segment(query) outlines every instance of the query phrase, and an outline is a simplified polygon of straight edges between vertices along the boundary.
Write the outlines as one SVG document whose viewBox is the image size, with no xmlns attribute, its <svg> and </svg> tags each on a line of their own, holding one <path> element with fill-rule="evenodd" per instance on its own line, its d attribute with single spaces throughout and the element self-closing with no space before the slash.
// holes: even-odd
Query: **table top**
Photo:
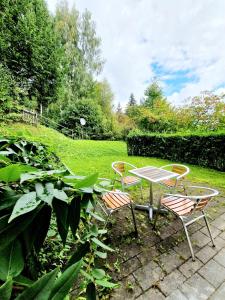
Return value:
<svg viewBox="0 0 225 300">
<path fill-rule="evenodd" d="M 147 167 L 138 168 L 130 170 L 128 171 L 131 173 L 141 178 L 145 179 L 154 183 L 161 182 L 159 181 L 165 180 L 179 176 L 177 173 L 151 166 L 145 166 Z"/>
</svg>

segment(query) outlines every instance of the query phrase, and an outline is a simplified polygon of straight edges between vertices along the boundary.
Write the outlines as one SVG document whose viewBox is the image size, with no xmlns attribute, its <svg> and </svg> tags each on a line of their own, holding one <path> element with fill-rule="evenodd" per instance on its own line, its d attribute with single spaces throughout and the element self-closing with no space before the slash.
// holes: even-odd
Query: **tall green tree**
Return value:
<svg viewBox="0 0 225 300">
<path fill-rule="evenodd" d="M 52 19 L 49 14 L 46 4 L 44 0 L 19 0 L 15 1 L 9 0 L 2 0 L 0 6 L 0 51 L 1 63 L 8 68 L 21 88 L 27 91 L 29 99 L 35 98 L 39 104 L 46 106 L 55 100 L 58 74 L 58 66 L 57 51 L 58 47 L 54 31 Z"/>
<path fill-rule="evenodd" d="M 161 88 L 156 80 L 154 80 L 147 88 L 144 93 L 145 96 L 143 104 L 146 108 L 147 107 L 154 110 L 156 102 L 161 100 L 165 97 L 163 97 L 163 93 Z"/>
<path fill-rule="evenodd" d="M 131 106 L 137 105 L 137 101 L 136 100 L 133 93 L 131 93 L 129 99 L 128 103 L 128 107 Z"/>
</svg>

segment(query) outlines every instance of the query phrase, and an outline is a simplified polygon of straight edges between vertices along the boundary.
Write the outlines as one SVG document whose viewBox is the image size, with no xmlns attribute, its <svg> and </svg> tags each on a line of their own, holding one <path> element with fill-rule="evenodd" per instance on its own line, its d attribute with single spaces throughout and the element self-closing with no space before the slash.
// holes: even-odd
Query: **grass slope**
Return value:
<svg viewBox="0 0 225 300">
<path fill-rule="evenodd" d="M 20 136 L 31 140 L 40 142 L 49 146 L 51 150 L 55 152 L 70 169 L 77 174 L 82 174 L 87 175 L 98 171 L 100 177 L 113 178 L 114 175 L 111 168 L 111 163 L 114 161 L 127 161 L 139 167 L 148 165 L 161 166 L 172 162 L 160 159 L 142 157 L 128 157 L 126 149 L 126 143 L 119 141 L 102 141 L 80 140 L 73 140 L 64 136 L 55 130 L 40 126 L 35 127 L 30 125 L 22 124 L 12 124 L 8 125 L 2 125 L 0 128 L 0 135 L 5 136 Z M 188 177 L 189 180 L 205 184 L 216 187 L 224 187 L 225 179 L 225 172 L 220 172 L 213 170 L 191 165 L 189 165 L 191 171 Z"/>
</svg>

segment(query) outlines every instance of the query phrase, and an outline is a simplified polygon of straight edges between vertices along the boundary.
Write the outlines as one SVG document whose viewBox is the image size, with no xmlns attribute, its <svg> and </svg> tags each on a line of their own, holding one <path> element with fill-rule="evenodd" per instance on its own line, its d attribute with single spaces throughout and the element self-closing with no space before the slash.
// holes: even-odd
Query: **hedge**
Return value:
<svg viewBox="0 0 225 300">
<path fill-rule="evenodd" d="M 171 160 L 172 161 L 188 163 L 211 168 L 221 171 L 225 171 L 225 132 L 215 134 L 183 134 L 185 135 L 177 134 L 163 135 L 141 134 L 129 135 L 127 139 L 127 143 L 128 155 L 154 157 Z"/>
</svg>

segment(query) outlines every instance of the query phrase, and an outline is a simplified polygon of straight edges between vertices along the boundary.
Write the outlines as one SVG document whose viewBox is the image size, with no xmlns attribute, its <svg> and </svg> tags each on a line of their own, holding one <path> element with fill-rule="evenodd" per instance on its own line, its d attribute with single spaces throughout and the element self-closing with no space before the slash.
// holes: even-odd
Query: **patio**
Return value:
<svg viewBox="0 0 225 300">
<path fill-rule="evenodd" d="M 220 189 L 220 193 L 209 205 L 206 210 L 208 215 L 216 247 L 213 249 L 203 220 L 190 225 L 189 231 L 193 246 L 196 255 L 196 259 L 193 263 L 185 235 L 179 220 L 175 219 L 173 215 L 164 216 L 160 216 L 156 232 L 152 230 L 152 225 L 149 220 L 146 212 L 136 211 L 136 217 L 139 230 L 139 237 L 136 239 L 132 233 L 133 228 L 130 214 L 125 210 L 119 211 L 112 220 L 113 224 L 109 231 L 109 242 L 116 251 L 116 252 L 109 257 L 107 266 L 113 279 L 120 284 L 120 287 L 114 290 L 110 299 L 114 300 L 125 299 L 151 300 L 164 299 L 180 300 L 191 299 L 224 299 L 225 286 L 225 191 Z M 134 194 L 134 199 L 138 196 Z M 146 190 L 145 200 L 147 195 Z"/>
</svg>

